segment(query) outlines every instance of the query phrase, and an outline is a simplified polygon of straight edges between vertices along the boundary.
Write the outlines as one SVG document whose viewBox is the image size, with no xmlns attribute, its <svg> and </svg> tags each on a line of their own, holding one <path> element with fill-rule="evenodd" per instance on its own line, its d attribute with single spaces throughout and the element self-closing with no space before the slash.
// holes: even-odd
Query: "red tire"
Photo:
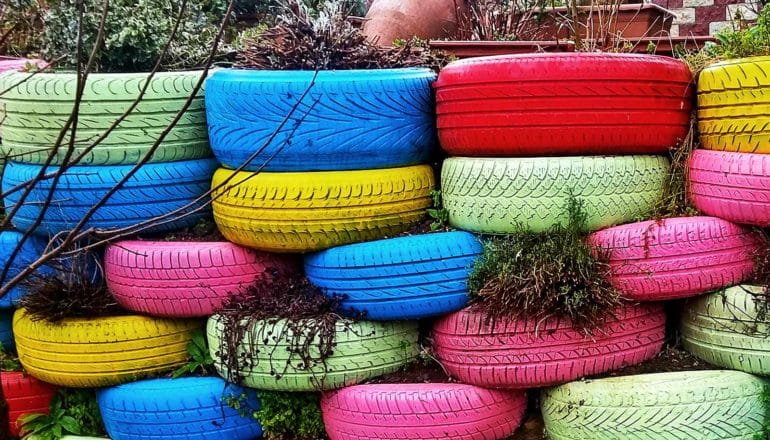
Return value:
<svg viewBox="0 0 770 440">
<path fill-rule="evenodd" d="M 105 253 L 105 274 L 108 287 L 120 305 L 128 310 L 152 316 L 167 317 L 204 317 L 214 314 L 228 298 L 242 287 L 251 284 L 270 269 L 291 270 L 290 259 L 244 248 L 228 242 L 183 242 L 124 241 L 109 246 Z"/>
<path fill-rule="evenodd" d="M 39 413 L 48 414 L 50 403 L 56 391 L 56 387 L 19 372 L 7 372 L 5 371 L 0 374 L 0 381 L 4 395 L 8 405 L 9 414 L 10 430 L 12 436 L 18 436 L 20 427 L 19 417 L 25 414 Z"/>
<path fill-rule="evenodd" d="M 672 58 L 630 54 L 566 53 L 497 56 L 462 60 L 450 64 L 442 70 L 436 83 L 437 125 L 441 145 L 449 154 L 472 156 L 518 156 L 661 153 L 676 145 L 688 133 L 693 92 L 691 72 L 685 64 Z"/>
<path fill-rule="evenodd" d="M 704 213 L 737 223 L 766 227 L 770 226 L 770 154 L 759 154 L 715 151 L 698 149 L 692 153 L 689 163 L 689 195 L 695 206 Z"/>
<path fill-rule="evenodd" d="M 687 217 L 634 223 L 608 228 L 590 235 L 588 239 L 590 244 L 597 247 L 608 259 L 612 269 L 611 282 L 626 298 L 637 301 L 658 301 L 690 297 L 728 286 L 740 284 L 753 274 L 755 254 L 763 238 L 749 229 L 724 220 L 712 217 Z"/>
<path fill-rule="evenodd" d="M 485 389 L 466 384 L 378 384 L 353 386 L 324 394 L 321 401 L 324 424 L 330 440 L 427 439 L 490 440 L 508 438 L 521 423 L 527 404 L 526 393 Z"/>
<path fill-rule="evenodd" d="M 615 318 L 609 320 L 590 337 L 573 329 L 570 321 L 553 319 L 540 322 L 533 320 L 500 320 L 490 324 L 485 314 L 470 307 L 436 321 L 433 331 L 434 347 L 438 359 L 451 376 L 463 382 L 483 387 L 521 389 L 557 385 L 587 376 L 611 371 L 649 359 L 659 352 L 663 344 L 665 331 L 665 313 L 659 304 L 626 305 L 614 312 Z"/>
</svg>

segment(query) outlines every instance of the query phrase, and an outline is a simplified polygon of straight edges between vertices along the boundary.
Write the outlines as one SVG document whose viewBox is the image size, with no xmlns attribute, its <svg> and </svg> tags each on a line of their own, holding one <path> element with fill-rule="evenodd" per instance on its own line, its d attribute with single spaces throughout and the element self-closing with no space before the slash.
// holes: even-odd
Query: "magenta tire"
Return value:
<svg viewBox="0 0 770 440">
<path fill-rule="evenodd" d="M 321 404 L 325 426 L 330 440 L 423 439 L 494 440 L 508 438 L 521 423 L 527 404 L 526 392 L 491 390 L 463 384 L 382 384 L 354 386 L 323 394 Z"/>
<path fill-rule="evenodd" d="M 292 264 L 287 258 L 247 249 L 228 242 L 176 242 L 124 241 L 109 246 L 105 253 L 105 273 L 108 287 L 120 305 L 128 310 L 152 316 L 167 317 L 203 317 L 213 315 L 229 297 L 266 274 L 272 268 L 283 270 L 292 270 Z"/>
</svg>

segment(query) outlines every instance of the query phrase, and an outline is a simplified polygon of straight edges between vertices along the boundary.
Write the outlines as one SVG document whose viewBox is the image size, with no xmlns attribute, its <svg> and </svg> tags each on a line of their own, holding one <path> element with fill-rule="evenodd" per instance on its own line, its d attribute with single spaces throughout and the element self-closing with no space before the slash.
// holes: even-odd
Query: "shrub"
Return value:
<svg viewBox="0 0 770 440">
<path fill-rule="evenodd" d="M 765 55 L 770 55 L 770 5 L 764 7 L 759 14 L 755 25 L 749 27 L 744 29 L 734 30 L 728 29 L 717 32 L 715 38 L 719 41 L 718 45 L 709 46 L 707 50 L 712 55 L 719 58 L 726 59 Z"/>
<path fill-rule="evenodd" d="M 165 0 L 111 0 L 106 20 L 104 42 L 96 60 L 94 71 L 113 72 L 131 72 L 151 70 L 171 34 L 182 2 Z M 227 0 L 189 0 L 173 42 L 162 62 L 163 69 L 179 69 L 199 67 L 205 61 L 228 4 Z M 49 60 L 64 57 L 59 66 L 64 69 L 77 67 L 78 6 L 79 0 L 51 0 L 45 19 L 46 25 L 43 35 L 43 56 Z M 100 0 L 82 0 L 84 7 L 82 28 L 83 48 L 80 61 L 85 62 L 94 46 L 104 2 Z"/>
<path fill-rule="evenodd" d="M 280 438 L 286 435 L 291 435 L 291 438 L 312 440 L 326 438 L 320 405 L 320 393 L 299 393 L 279 392 L 257 391 L 260 402 L 260 409 L 254 412 L 253 416 L 260 422 L 266 438 Z"/>
</svg>

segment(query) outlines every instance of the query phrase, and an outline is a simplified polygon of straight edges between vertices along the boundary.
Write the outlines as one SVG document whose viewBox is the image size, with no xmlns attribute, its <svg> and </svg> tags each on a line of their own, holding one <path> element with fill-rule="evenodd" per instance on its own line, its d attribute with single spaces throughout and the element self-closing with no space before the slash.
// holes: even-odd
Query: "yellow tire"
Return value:
<svg viewBox="0 0 770 440">
<path fill-rule="evenodd" d="M 25 370 L 34 377 L 49 383 L 69 387 L 97 387 L 110 386 L 135 380 L 171 370 L 185 363 L 188 358 L 187 346 L 195 330 L 201 328 L 203 323 L 197 320 L 174 320 L 153 318 L 141 316 L 124 316 L 97 318 L 74 318 L 52 323 L 42 320 L 33 320 L 23 308 L 14 313 L 13 326 L 19 359 Z"/>
<path fill-rule="evenodd" d="M 698 83 L 698 124 L 703 148 L 714 150 L 755 153 L 770 153 L 770 56 L 737 59 L 715 64 L 701 71 Z"/>
<path fill-rule="evenodd" d="M 222 234 L 231 242 L 258 249 L 279 252 L 307 252 L 355 242 L 368 241 L 403 232 L 423 218 L 427 208 L 431 205 L 430 192 L 435 185 L 431 168 L 425 164 L 400 168 L 350 171 L 265 173 L 237 172 L 221 168 L 214 174 L 212 186 L 216 187 L 232 177 L 226 185 L 212 194 L 214 218 Z"/>
</svg>

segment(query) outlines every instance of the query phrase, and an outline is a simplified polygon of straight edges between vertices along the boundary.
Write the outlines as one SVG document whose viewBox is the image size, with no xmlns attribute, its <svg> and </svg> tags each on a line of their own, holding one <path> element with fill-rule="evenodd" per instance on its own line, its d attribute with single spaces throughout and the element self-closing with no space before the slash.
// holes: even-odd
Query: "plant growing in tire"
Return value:
<svg viewBox="0 0 770 440">
<path fill-rule="evenodd" d="M 270 279 L 259 281 L 226 302 L 222 309 L 208 320 L 207 335 L 210 349 L 217 371 L 228 381 L 252 388 L 279 391 L 315 391 L 342 387 L 394 371 L 418 357 L 418 331 L 416 322 L 372 322 L 342 318 L 339 307 L 339 298 L 326 295 L 302 276 L 275 272 Z"/>
</svg>

